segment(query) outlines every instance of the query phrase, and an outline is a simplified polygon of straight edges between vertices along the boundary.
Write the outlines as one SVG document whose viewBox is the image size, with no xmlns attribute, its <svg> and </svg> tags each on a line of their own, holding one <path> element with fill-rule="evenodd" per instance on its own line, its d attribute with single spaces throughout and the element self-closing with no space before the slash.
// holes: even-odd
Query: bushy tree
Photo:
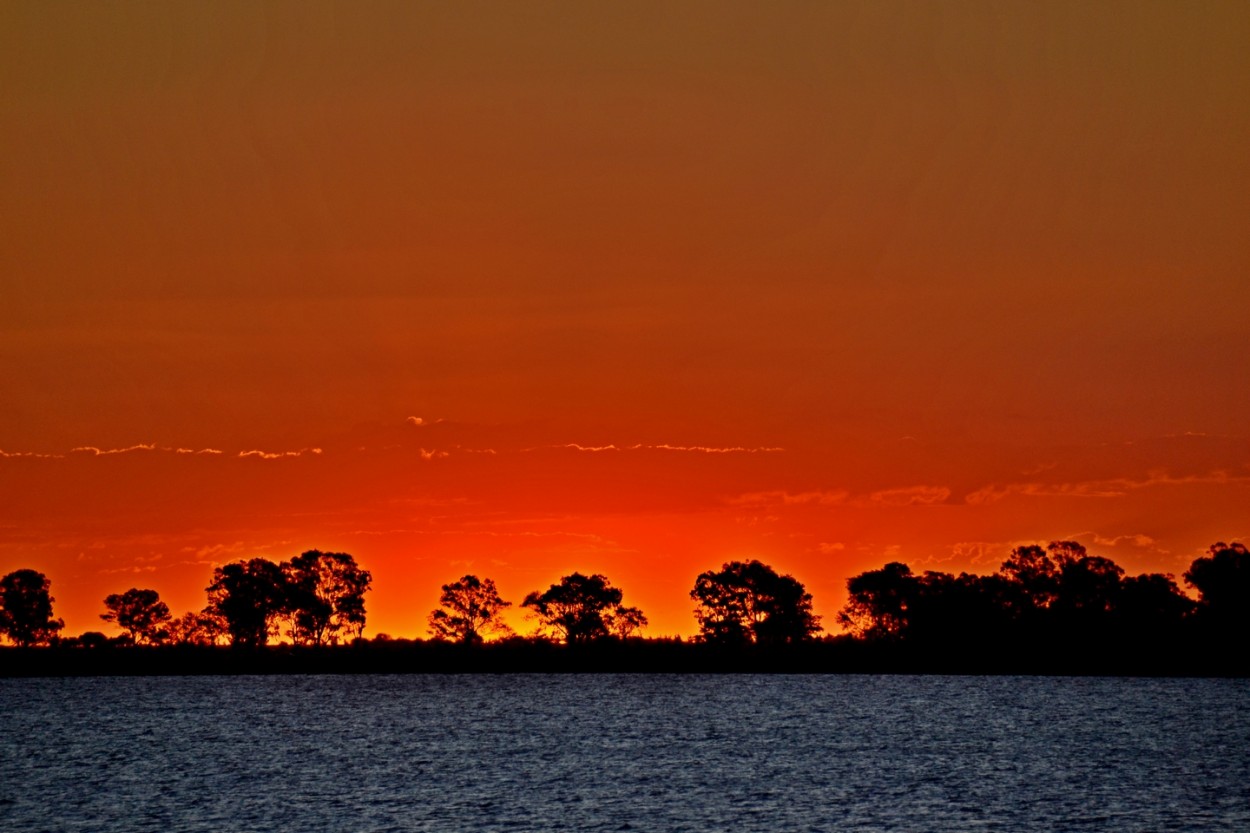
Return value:
<svg viewBox="0 0 1250 833">
<path fill-rule="evenodd" d="M 605 623 L 611 635 L 622 640 L 631 638 L 635 633 L 648 625 L 648 620 L 641 610 L 635 607 L 619 607 L 605 615 Z"/>
<path fill-rule="evenodd" d="M 1230 544 L 1221 542 L 1212 545 L 1208 551 L 1208 555 L 1195 559 L 1183 576 L 1185 582 L 1198 590 L 1200 603 L 1210 610 L 1222 613 L 1250 613 L 1250 553 L 1245 545 L 1237 542 Z"/>
<path fill-rule="evenodd" d="M 104 602 L 108 612 L 100 615 L 103 620 L 115 623 L 127 633 L 135 643 L 156 644 L 169 636 L 165 628 L 171 619 L 168 606 L 160 600 L 156 590 L 132 588 L 121 594 L 111 594 L 105 598 Z"/>
<path fill-rule="evenodd" d="M 747 562 L 735 561 L 724 564 L 720 571 L 708 571 L 699 575 L 689 596 L 698 603 L 695 612 L 704 641 L 732 644 L 750 642 L 777 644 L 803 641 L 820 631 L 819 619 L 812 612 L 812 597 L 798 580 L 788 575 L 780 575 L 772 568 L 756 560 Z"/>
<path fill-rule="evenodd" d="M 1199 591 L 1199 602 L 1196 612 L 1198 622 L 1207 628 L 1207 637 L 1237 645 L 1243 650 L 1250 637 L 1250 553 L 1245 545 L 1237 542 L 1230 544 L 1221 542 L 1211 545 L 1206 556 L 1195 559 L 1183 575 L 1184 581 Z"/>
<path fill-rule="evenodd" d="M 171 620 L 167 627 L 169 641 L 178 645 L 215 645 L 228 634 L 224 621 L 218 616 L 205 611 L 197 612 L 192 611 Z"/>
<path fill-rule="evenodd" d="M 319 645 L 338 642 L 341 636 L 352 638 L 361 636 L 365 623 L 364 595 L 371 587 L 371 573 L 360 568 L 351 554 L 311 550 L 281 564 L 285 584 L 286 610 L 291 619 L 291 638 L 296 643 Z"/>
<path fill-rule="evenodd" d="M 1057 588 L 1053 605 L 1057 611 L 1080 616 L 1087 619 L 1091 616 L 1102 616 L 1114 612 L 1119 606 L 1124 570 L 1112 560 L 1102 557 L 1083 554 L 1079 557 L 1063 561 L 1059 570 Z"/>
<path fill-rule="evenodd" d="M 223 621 L 231 642 L 235 647 L 252 648 L 264 646 L 274 631 L 277 618 L 289 610 L 286 580 L 281 566 L 264 558 L 255 558 L 231 563 L 215 568 L 212 582 L 207 589 L 210 601 L 204 613 L 218 617 Z"/>
<path fill-rule="evenodd" d="M 500 598 L 493 579 L 480 579 L 474 575 L 466 575 L 456 581 L 441 586 L 440 607 L 431 612 L 428 618 L 431 633 L 436 638 L 466 644 L 477 644 L 489 637 L 503 637 L 511 634 L 511 629 L 499 619 L 501 612 L 512 604 Z"/>
<path fill-rule="evenodd" d="M 1181 591 L 1171 575 L 1155 573 L 1128 577 L 1123 580 L 1119 596 L 1119 615 L 1123 625 L 1128 632 L 1138 635 L 1149 632 L 1175 631 L 1194 608 L 1195 603 Z"/>
<path fill-rule="evenodd" d="M 43 573 L 30 569 L 19 569 L 0 578 L 0 630 L 19 647 L 44 644 L 52 640 L 64 626 L 63 620 L 52 618 L 52 604 L 54 600 L 50 593 L 50 582 Z"/>
<path fill-rule="evenodd" d="M 838 623 L 850 633 L 859 637 L 879 639 L 902 637 L 907 630 L 911 616 L 920 596 L 920 582 L 906 563 L 890 562 L 878 570 L 867 571 L 847 580 L 849 600 L 838 615 Z"/>
<path fill-rule="evenodd" d="M 610 636 L 609 619 L 627 609 L 621 606 L 623 595 L 620 589 L 612 587 L 606 577 L 598 574 L 587 576 L 577 572 L 565 577 L 542 593 L 535 591 L 527 595 L 521 605 L 533 610 L 542 628 L 567 644 L 577 644 L 589 642 Z M 646 621 L 639 610 L 634 620 Z"/>
</svg>

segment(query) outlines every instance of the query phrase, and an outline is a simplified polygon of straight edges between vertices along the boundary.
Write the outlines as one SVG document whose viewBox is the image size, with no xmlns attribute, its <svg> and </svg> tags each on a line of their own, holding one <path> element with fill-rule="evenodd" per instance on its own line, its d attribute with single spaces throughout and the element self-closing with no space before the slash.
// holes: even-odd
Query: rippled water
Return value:
<svg viewBox="0 0 1250 833">
<path fill-rule="evenodd" d="M 1250 681 L 836 676 L 511 676 L 145 678 L 0 680 L 0 831 L 617 831 L 843 831 L 1250 830 Z"/>
</svg>

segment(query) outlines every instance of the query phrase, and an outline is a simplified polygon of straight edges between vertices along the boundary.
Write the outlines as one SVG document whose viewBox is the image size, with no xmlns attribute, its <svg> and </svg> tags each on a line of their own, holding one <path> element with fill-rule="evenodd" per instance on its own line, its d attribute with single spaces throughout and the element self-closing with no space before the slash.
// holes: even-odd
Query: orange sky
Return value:
<svg viewBox="0 0 1250 833">
<path fill-rule="evenodd" d="M 843 602 L 846 576 L 900 558 L 918 569 L 993 571 L 1014 544 L 1074 537 L 1129 569 L 1180 572 L 1214 540 L 1250 539 L 1250 361 L 1244 322 L 1250 307 L 1250 13 L 1244 3 L 922 3 L 54 4 L 9 2 L 0 14 L 0 573 L 29 565 L 47 573 L 69 634 L 99 628 L 103 596 L 135 586 L 156 588 L 177 612 L 201 607 L 214 564 L 257 555 L 284 559 L 310 548 L 351 551 L 375 575 L 368 632 L 420 636 L 441 584 L 470 571 L 493 578 L 514 602 L 572 570 L 603 572 L 649 615 L 652 635 L 693 632 L 688 592 L 698 571 L 755 556 L 805 581 L 828 622 Z"/>
</svg>

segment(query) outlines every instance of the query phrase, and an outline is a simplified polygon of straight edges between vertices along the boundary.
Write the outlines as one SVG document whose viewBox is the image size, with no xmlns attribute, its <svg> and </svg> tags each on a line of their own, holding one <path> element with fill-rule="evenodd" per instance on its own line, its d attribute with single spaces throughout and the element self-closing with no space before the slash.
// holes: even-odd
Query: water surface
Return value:
<svg viewBox="0 0 1250 833">
<path fill-rule="evenodd" d="M 1081 831 L 1250 830 L 1250 681 L 977 677 L 557 675 L 0 679 L 0 830 L 7 831 L 710 831 Z"/>
</svg>

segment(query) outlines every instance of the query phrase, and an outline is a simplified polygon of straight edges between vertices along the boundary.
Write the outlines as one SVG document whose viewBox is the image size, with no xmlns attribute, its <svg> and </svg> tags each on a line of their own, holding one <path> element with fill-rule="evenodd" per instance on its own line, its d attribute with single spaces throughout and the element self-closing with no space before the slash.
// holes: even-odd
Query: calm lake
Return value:
<svg viewBox="0 0 1250 833">
<path fill-rule="evenodd" d="M 0 679 L 0 830 L 9 831 L 580 831 L 1183 831 L 1250 831 L 1250 684 L 1248 680 L 885 676 L 419 675 L 411 676 Z"/>
</svg>

